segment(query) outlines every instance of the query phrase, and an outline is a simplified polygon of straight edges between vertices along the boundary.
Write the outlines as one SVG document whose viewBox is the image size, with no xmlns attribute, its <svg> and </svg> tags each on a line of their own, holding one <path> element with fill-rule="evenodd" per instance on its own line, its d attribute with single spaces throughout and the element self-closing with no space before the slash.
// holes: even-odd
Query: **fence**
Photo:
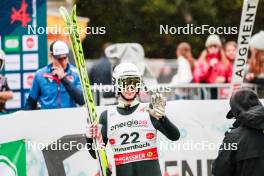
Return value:
<svg viewBox="0 0 264 176">
<path fill-rule="evenodd" d="M 151 93 L 157 91 L 161 92 L 166 97 L 168 101 L 185 99 L 192 100 L 197 100 L 220 99 L 226 99 L 229 97 L 230 89 L 230 84 L 200 84 L 191 83 L 187 84 L 182 84 L 178 85 L 168 84 L 161 84 L 150 86 L 145 86 L 139 94 L 139 100 L 142 102 L 148 102 L 150 97 Z M 105 105 L 109 105 L 116 104 L 117 100 L 115 95 L 113 86 L 109 85 L 96 85 L 92 87 L 96 104 L 101 106 Z M 253 84 L 243 84 L 243 88 L 249 88 L 258 93 L 261 98 L 263 95 L 263 89 L 257 85 Z"/>
</svg>

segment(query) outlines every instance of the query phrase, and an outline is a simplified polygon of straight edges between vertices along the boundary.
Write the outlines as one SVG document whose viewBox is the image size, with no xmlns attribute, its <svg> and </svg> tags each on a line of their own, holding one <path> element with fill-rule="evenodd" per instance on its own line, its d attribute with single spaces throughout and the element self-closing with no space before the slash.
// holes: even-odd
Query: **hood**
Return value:
<svg viewBox="0 0 264 176">
<path fill-rule="evenodd" d="M 234 94 L 230 99 L 230 104 L 231 110 L 227 113 L 227 118 L 235 118 L 242 124 L 249 127 L 261 130 L 264 130 L 264 108 L 257 96 L 252 90 L 244 89 L 242 89 Z"/>
</svg>

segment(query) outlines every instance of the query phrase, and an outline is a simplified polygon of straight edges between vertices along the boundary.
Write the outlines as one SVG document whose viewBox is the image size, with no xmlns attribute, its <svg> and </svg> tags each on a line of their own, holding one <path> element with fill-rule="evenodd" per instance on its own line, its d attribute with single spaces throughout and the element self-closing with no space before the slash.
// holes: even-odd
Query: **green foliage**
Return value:
<svg viewBox="0 0 264 176">
<path fill-rule="evenodd" d="M 97 27 L 102 26 L 106 27 L 106 35 L 88 35 L 83 44 L 86 57 L 92 58 L 99 57 L 101 52 L 101 47 L 103 43 L 108 42 L 116 43 L 119 42 L 136 42 L 143 45 L 147 57 L 152 57 L 175 58 L 175 47 L 179 42 L 186 41 L 192 44 L 194 56 L 198 57 L 203 47 L 208 34 L 204 35 L 165 35 L 167 34 L 160 35 L 160 25 L 179 26 L 185 26 L 189 23 L 198 26 L 206 24 L 215 27 L 219 26 L 228 27 L 239 27 L 243 1 L 241 0 L 194 0 L 110 0 L 77 0 L 77 12 L 79 16 L 84 16 L 90 18 L 89 26 Z M 254 28 L 254 33 L 260 30 L 264 30 L 264 1 L 260 0 L 256 21 Z M 237 40 L 237 35 L 221 35 L 222 41 Z"/>
</svg>

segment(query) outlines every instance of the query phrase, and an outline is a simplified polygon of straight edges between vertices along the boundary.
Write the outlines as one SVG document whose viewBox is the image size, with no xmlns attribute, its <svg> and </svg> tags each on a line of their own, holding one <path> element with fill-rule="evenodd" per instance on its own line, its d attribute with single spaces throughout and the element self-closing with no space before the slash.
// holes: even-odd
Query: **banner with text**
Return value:
<svg viewBox="0 0 264 176">
<path fill-rule="evenodd" d="M 13 114 L 5 115 L 0 118 L 0 144 L 21 139 L 26 139 L 27 163 L 27 176 L 34 176 L 63 175 L 72 176 L 94 176 L 97 172 L 97 168 L 96 161 L 90 155 L 88 150 L 86 150 L 86 142 L 85 135 L 87 128 L 85 108 L 73 108 L 71 109 L 29 111 L 20 111 Z M 211 176 L 212 161 L 216 158 L 218 150 L 225 133 L 234 121 L 232 120 L 227 120 L 225 116 L 229 109 L 228 101 L 224 100 L 196 100 L 192 101 L 184 100 L 176 101 L 168 102 L 166 112 L 169 119 L 179 128 L 181 135 L 179 140 L 173 142 L 167 139 L 162 134 L 158 134 L 158 150 L 161 168 L 163 174 L 176 176 Z M 107 145 L 108 156 L 113 166 L 113 158 L 111 150 Z M 99 114 L 110 106 L 97 108 Z M 68 150 L 62 147 L 71 148 Z"/>
</svg>

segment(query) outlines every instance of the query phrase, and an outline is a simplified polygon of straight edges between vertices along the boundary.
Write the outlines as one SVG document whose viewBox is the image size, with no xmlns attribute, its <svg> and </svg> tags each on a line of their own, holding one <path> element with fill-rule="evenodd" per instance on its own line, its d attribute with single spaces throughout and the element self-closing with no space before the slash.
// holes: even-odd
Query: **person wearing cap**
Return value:
<svg viewBox="0 0 264 176">
<path fill-rule="evenodd" d="M 227 132 L 224 139 L 219 151 L 218 155 L 213 165 L 212 172 L 214 176 L 263 176 L 264 170 L 264 108 L 256 94 L 252 90 L 246 89 L 242 89 L 237 92 L 231 97 L 229 102 L 231 109 L 227 114 L 227 119 L 236 119 L 230 132 Z"/>
<path fill-rule="evenodd" d="M 264 31 L 260 31 L 260 32 L 252 36 L 251 40 L 250 41 L 251 57 L 250 57 L 248 70 L 246 74 L 245 79 L 248 82 L 258 84 L 264 84 Z"/>
<path fill-rule="evenodd" d="M 224 83 L 227 81 L 226 76 L 226 70 L 229 64 L 230 64 L 227 58 L 226 58 L 222 48 L 222 44 L 220 39 L 218 35 L 214 34 L 208 37 L 205 44 L 206 48 L 202 53 L 199 58 L 194 70 L 194 82 L 199 83 L 203 82 L 206 83 Z"/>
<path fill-rule="evenodd" d="M 50 46 L 50 53 L 51 63 L 43 68 L 39 69 L 36 73 L 33 82 L 33 84 L 26 102 L 25 109 L 28 110 L 33 110 L 38 108 L 38 102 L 41 109 L 46 109 L 67 108 L 76 107 L 77 104 L 82 105 L 84 104 L 84 100 L 79 77 L 75 68 L 75 67 L 68 63 L 68 59 L 69 49 L 66 43 L 62 41 L 54 41 Z"/>
<path fill-rule="evenodd" d="M 201 54 L 198 60 L 195 65 L 194 71 L 193 72 L 194 82 L 197 83 L 225 83 L 229 80 L 227 79 L 228 75 L 228 68 L 230 67 L 230 63 L 226 57 L 223 50 L 221 41 L 219 36 L 215 34 L 211 34 L 213 35 L 209 35 L 207 39 L 205 44 L 206 48 Z M 212 88 L 210 89 L 211 93 L 211 99 L 217 99 L 218 97 L 218 92 L 216 88 Z"/>
<path fill-rule="evenodd" d="M 13 93 L 8 84 L 7 79 L 7 78 L 2 75 L 0 75 L 0 113 L 2 113 L 2 114 L 7 112 L 5 107 L 5 103 L 9 100 L 13 98 Z M 5 54 L 0 48 L 0 70 L 2 70 L 4 66 L 5 60 Z"/>
</svg>

